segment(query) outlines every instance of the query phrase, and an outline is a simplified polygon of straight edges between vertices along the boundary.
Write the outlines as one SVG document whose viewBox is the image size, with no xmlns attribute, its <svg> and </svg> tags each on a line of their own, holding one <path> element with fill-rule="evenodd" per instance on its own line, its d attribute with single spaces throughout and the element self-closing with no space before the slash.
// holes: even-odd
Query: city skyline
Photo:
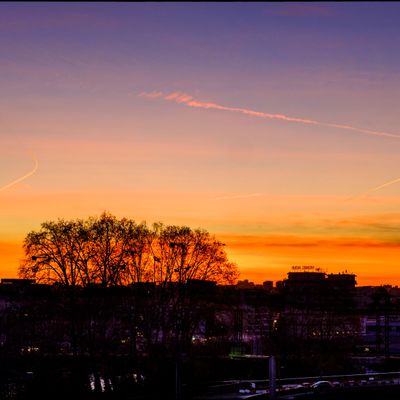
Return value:
<svg viewBox="0 0 400 400">
<path fill-rule="evenodd" d="M 399 284 L 400 196 L 398 105 L 400 89 L 399 3 L 266 3 L 94 3 L 25 3 L 0 5 L 1 96 L 0 241 L 1 277 L 16 277 L 24 236 L 47 220 L 84 218 L 107 211 L 119 217 L 204 228 L 225 243 L 229 260 L 238 264 L 242 281 L 283 280 L 292 265 L 314 265 L 335 274 L 346 270 L 357 275 L 358 285 Z"/>
</svg>

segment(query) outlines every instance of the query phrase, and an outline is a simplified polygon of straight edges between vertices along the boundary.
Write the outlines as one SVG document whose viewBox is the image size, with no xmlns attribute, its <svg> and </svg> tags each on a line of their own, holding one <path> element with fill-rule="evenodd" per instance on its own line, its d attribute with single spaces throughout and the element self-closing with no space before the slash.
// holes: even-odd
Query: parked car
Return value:
<svg viewBox="0 0 400 400">
<path fill-rule="evenodd" d="M 244 394 L 256 393 L 256 387 L 255 383 L 251 382 L 241 382 L 239 388 L 239 393 Z"/>
<path fill-rule="evenodd" d="M 321 393 L 326 392 L 332 389 L 333 387 L 332 383 L 329 381 L 318 381 L 311 385 L 311 387 L 315 393 Z"/>
</svg>

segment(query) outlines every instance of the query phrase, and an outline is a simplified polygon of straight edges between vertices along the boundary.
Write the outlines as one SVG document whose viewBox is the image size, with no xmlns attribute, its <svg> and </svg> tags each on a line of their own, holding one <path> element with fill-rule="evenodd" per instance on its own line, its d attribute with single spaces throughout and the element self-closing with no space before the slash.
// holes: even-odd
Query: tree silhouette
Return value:
<svg viewBox="0 0 400 400">
<path fill-rule="evenodd" d="M 20 267 L 19 274 L 23 277 L 36 279 L 41 282 L 52 283 L 56 282 L 66 286 L 75 286 L 91 280 L 88 265 L 90 257 L 90 252 L 88 252 L 88 238 L 86 234 L 87 230 L 84 221 L 67 221 L 60 219 L 56 222 L 47 222 L 43 223 L 39 232 L 30 232 L 25 239 L 24 244 L 24 249 L 26 257 Z"/>
<path fill-rule="evenodd" d="M 25 258 L 20 266 L 19 273 L 21 277 L 34 279 L 43 283 L 57 283 L 66 289 L 67 299 L 66 312 L 70 320 L 71 343 L 75 355 L 79 352 L 78 338 L 93 337 L 91 324 L 80 332 L 79 318 L 85 313 L 87 321 L 99 321 L 99 315 L 106 315 L 110 310 L 108 300 L 100 296 L 93 305 L 90 296 L 82 297 L 77 289 L 82 287 L 90 289 L 94 284 L 104 289 L 117 286 L 131 286 L 132 294 L 127 300 L 129 304 L 131 325 L 130 340 L 135 351 L 137 338 L 144 338 L 148 348 L 154 345 L 161 345 L 165 348 L 174 348 L 178 353 L 189 344 L 194 330 L 198 324 L 201 312 L 193 303 L 188 282 L 195 280 L 207 280 L 219 283 L 234 283 L 238 276 L 237 266 L 228 260 L 223 244 L 206 230 L 158 223 L 154 224 L 150 227 L 145 223 L 138 224 L 133 220 L 125 218 L 119 219 L 109 213 L 104 213 L 98 217 L 91 217 L 84 219 L 51 221 L 42 223 L 40 230 L 29 232 L 24 241 Z M 107 326 L 98 322 L 96 330 L 98 336 L 106 337 Z M 82 303 L 84 297 L 87 301 L 86 305 Z"/>
<path fill-rule="evenodd" d="M 185 226 L 165 225 L 159 222 L 150 227 L 145 223 L 138 224 L 133 220 L 125 218 L 119 219 L 109 213 L 104 213 L 99 217 L 92 217 L 85 219 L 51 221 L 42 223 L 41 230 L 29 232 L 24 241 L 25 258 L 19 267 L 19 276 L 26 278 L 31 278 L 44 283 L 57 283 L 67 286 L 87 286 L 95 283 L 106 287 L 146 282 L 152 282 L 165 287 L 172 282 L 185 283 L 190 279 L 212 280 L 221 283 L 234 283 L 238 276 L 237 266 L 228 260 L 223 244 L 207 231 L 202 229 L 193 229 Z"/>
</svg>

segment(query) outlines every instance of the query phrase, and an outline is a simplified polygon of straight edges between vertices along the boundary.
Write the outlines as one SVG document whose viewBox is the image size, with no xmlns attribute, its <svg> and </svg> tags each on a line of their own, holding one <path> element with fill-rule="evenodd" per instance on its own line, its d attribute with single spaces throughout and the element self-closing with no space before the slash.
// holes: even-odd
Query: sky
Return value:
<svg viewBox="0 0 400 400">
<path fill-rule="evenodd" d="M 16 277 L 25 235 L 47 220 L 84 218 L 107 211 L 121 218 L 205 228 L 225 243 L 230 261 L 237 262 L 242 278 L 258 282 L 284 279 L 293 265 L 313 265 L 329 273 L 356 273 L 358 285 L 400 284 L 400 130 L 398 106 L 400 98 L 400 3 L 379 2 L 271 3 L 30 3 L 0 3 L 0 277 Z"/>
</svg>

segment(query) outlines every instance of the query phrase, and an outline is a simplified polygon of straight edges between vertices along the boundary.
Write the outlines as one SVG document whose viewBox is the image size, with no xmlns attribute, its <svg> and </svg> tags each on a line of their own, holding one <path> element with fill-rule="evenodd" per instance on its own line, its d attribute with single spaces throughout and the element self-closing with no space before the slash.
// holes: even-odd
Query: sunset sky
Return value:
<svg viewBox="0 0 400 400">
<path fill-rule="evenodd" d="M 150 223 L 158 221 L 207 229 L 225 243 L 230 260 L 238 263 L 242 278 L 258 282 L 284 279 L 292 265 L 314 265 L 330 273 L 355 272 L 359 285 L 400 283 L 400 3 L 262 3 L 72 3 L 0 3 L 0 277 L 16 277 L 24 237 L 30 230 L 39 230 L 41 222 L 63 218 L 85 218 L 105 211 Z"/>
</svg>

